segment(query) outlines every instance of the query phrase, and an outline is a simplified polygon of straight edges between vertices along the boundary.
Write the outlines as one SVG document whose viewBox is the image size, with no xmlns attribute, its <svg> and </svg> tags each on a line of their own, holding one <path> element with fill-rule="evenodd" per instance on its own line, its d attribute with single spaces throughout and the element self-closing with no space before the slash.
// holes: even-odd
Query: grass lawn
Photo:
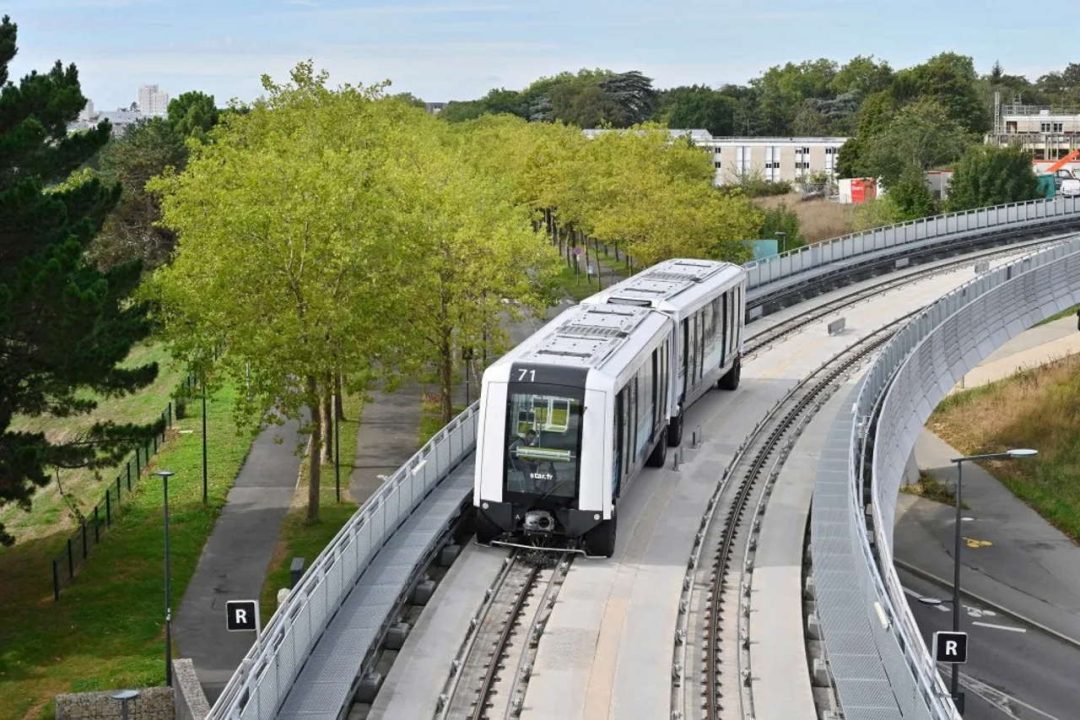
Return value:
<svg viewBox="0 0 1080 720">
<path fill-rule="evenodd" d="M 437 394 L 424 393 L 421 405 L 421 415 L 418 433 L 418 447 L 421 447 L 437 433 L 445 424 L 442 419 L 440 402 Z M 466 409 L 464 405 L 454 404 L 451 415 L 455 417 Z"/>
<path fill-rule="evenodd" d="M 364 403 L 360 396 L 347 396 L 343 398 L 343 411 L 348 419 L 341 422 L 339 443 L 341 462 L 342 501 L 338 503 L 335 496 L 334 467 L 332 463 L 322 465 L 320 492 L 320 520 L 312 525 L 307 522 L 308 466 L 306 459 L 302 462 L 300 483 L 294 496 L 292 505 L 284 520 L 281 533 L 270 562 L 269 569 L 260 597 L 260 613 L 266 625 L 277 606 L 276 596 L 279 588 L 289 587 L 291 562 L 293 557 L 303 557 L 307 567 L 355 512 L 359 505 L 348 494 L 349 480 L 355 464 L 358 431 Z"/>
<path fill-rule="evenodd" d="M 136 346 L 122 365 L 129 367 L 157 361 L 160 373 L 153 383 L 132 395 L 100 399 L 97 409 L 91 414 L 65 418 L 48 417 L 16 417 L 11 429 L 45 433 L 52 442 L 62 441 L 91 426 L 94 422 L 108 420 L 123 422 L 147 423 L 159 418 L 185 374 L 183 368 L 172 362 L 163 344 L 155 343 Z M 12 504 L 0 509 L 0 520 L 19 543 L 50 536 L 60 529 L 74 530 L 78 525 L 53 482 L 37 490 L 32 500 L 32 510 L 28 513 Z M 66 492 L 74 498 L 82 512 L 87 512 L 103 498 L 106 484 L 114 480 L 122 466 L 94 471 L 83 469 L 61 471 L 61 481 Z M 192 410 L 198 411 L 197 403 Z"/>
<path fill-rule="evenodd" d="M 1001 381 L 955 394 L 945 399 L 930 418 L 927 426 L 964 454 L 998 452 L 1017 447 L 1038 449 L 1039 456 L 1021 461 L 986 463 L 986 467 L 1012 491 L 1050 522 L 1075 540 L 1080 540 L 1080 412 L 1080 356 L 1072 356 L 1041 368 L 1024 371 Z"/>
<path fill-rule="evenodd" d="M 162 492 L 158 479 L 144 476 L 124 503 L 120 516 L 57 604 L 51 594 L 50 558 L 61 550 L 69 529 L 61 525 L 39 530 L 34 538 L 0 550 L 0 703 L 0 719 L 53 718 L 52 698 L 56 693 L 158 685 L 164 683 L 163 582 Z M 170 483 L 170 529 L 173 607 L 177 607 L 229 489 L 251 445 L 252 434 L 238 435 L 232 413 L 233 389 L 227 386 L 212 397 L 208 406 L 209 468 L 209 507 L 201 503 L 201 427 L 198 415 L 181 420 L 149 468 L 166 467 L 177 473 Z M 178 429 L 195 431 L 182 435 Z"/>
</svg>

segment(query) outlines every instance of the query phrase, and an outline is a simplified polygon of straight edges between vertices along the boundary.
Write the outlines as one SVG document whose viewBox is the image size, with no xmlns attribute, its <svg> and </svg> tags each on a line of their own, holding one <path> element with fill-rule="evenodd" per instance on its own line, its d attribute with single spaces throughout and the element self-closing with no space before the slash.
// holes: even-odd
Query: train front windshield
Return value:
<svg viewBox="0 0 1080 720">
<path fill-rule="evenodd" d="M 507 451 L 505 455 L 505 488 L 507 492 L 563 498 L 575 498 L 580 454 L 582 400 L 562 394 L 548 393 L 538 388 L 536 392 L 511 392 L 508 397 L 507 434 Z"/>
</svg>

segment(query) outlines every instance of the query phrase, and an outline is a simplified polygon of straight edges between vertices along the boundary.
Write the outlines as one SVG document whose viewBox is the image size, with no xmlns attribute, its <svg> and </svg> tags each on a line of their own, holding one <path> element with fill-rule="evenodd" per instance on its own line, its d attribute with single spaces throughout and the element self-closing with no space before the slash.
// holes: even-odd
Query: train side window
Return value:
<svg viewBox="0 0 1080 720">
<path fill-rule="evenodd" d="M 710 355 L 715 341 L 715 319 L 714 317 L 712 303 L 707 303 L 703 309 L 705 333 L 704 345 L 706 357 Z"/>
</svg>

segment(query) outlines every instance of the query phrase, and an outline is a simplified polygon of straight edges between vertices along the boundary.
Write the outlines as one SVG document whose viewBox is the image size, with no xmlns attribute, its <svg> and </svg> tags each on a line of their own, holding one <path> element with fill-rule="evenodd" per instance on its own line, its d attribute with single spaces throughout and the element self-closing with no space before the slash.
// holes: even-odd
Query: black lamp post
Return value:
<svg viewBox="0 0 1080 720">
<path fill-rule="evenodd" d="M 203 495 L 202 499 L 204 506 L 208 501 L 208 477 L 207 454 L 207 393 L 205 376 L 205 372 L 201 377 L 202 393 L 202 480 L 203 485 L 202 490 Z"/>
<path fill-rule="evenodd" d="M 952 631 L 959 632 L 960 627 L 960 605 L 961 531 L 962 479 L 962 465 L 964 461 L 998 459 L 1010 459 L 1035 456 L 1038 451 L 1031 449 L 1011 449 L 1005 452 L 974 455 L 950 459 L 957 465 L 957 479 L 955 497 L 954 567 L 953 592 L 952 602 L 953 606 Z M 959 692 L 959 673 L 957 664 L 952 664 L 950 692 L 959 712 L 963 715 L 964 709 L 963 695 Z"/>
<path fill-rule="evenodd" d="M 785 252 L 786 248 L 786 232 L 782 231 L 776 231 L 775 234 L 780 241 L 781 245 L 781 253 Z"/>
<path fill-rule="evenodd" d="M 164 526 L 164 556 L 165 564 L 164 587 L 164 602 L 166 635 L 165 654 L 166 684 L 172 687 L 171 650 L 171 600 L 170 575 L 169 515 L 168 502 L 168 479 L 176 473 L 168 470 L 160 470 L 153 473 L 163 479 L 164 502 L 163 506 Z"/>
</svg>

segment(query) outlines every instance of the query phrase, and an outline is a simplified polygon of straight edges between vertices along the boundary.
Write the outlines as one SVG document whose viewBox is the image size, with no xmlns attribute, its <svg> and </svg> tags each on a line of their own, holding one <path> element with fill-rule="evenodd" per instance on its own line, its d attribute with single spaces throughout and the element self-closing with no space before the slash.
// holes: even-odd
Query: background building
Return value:
<svg viewBox="0 0 1080 720">
<path fill-rule="evenodd" d="M 831 180 L 836 178 L 835 168 L 840 147 L 847 141 L 846 137 L 714 137 L 706 129 L 669 129 L 671 137 L 687 137 L 697 146 L 711 154 L 714 171 L 714 185 L 737 184 L 742 178 L 760 176 L 762 180 L 795 182 L 814 174 L 825 173 Z M 585 129 L 583 134 L 591 138 L 609 130 L 603 129 Z"/>
<path fill-rule="evenodd" d="M 1064 108 L 1018 104 L 1000 104 L 1000 97 L 995 97 L 994 131 L 987 137 L 987 143 L 1001 145 L 1016 144 L 1033 153 L 1035 160 L 1055 160 L 1080 146 L 1080 108 Z"/>
<path fill-rule="evenodd" d="M 712 151 L 716 185 L 737 183 L 741 178 L 760 175 L 763 180 L 774 182 L 782 181 L 795 182 L 815 174 L 826 174 L 831 180 L 836 178 L 836 162 L 840 148 L 848 138 L 836 137 L 725 137 L 711 139 L 703 145 Z"/>
<path fill-rule="evenodd" d="M 144 116 L 162 116 L 166 115 L 169 101 L 169 94 L 160 91 L 158 85 L 142 85 L 138 91 L 138 107 Z"/>
</svg>

